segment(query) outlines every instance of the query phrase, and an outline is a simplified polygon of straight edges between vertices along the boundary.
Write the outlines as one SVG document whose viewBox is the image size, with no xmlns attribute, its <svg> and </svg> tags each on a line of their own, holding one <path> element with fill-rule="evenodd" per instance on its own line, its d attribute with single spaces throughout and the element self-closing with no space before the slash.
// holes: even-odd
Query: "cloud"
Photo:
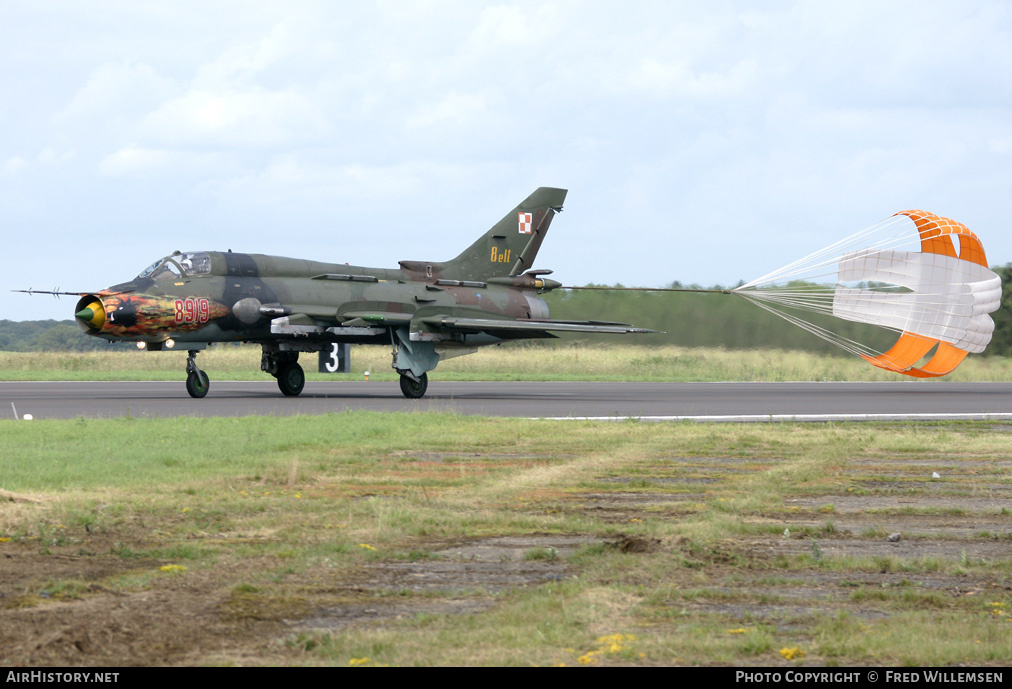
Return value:
<svg viewBox="0 0 1012 689">
<path fill-rule="evenodd" d="M 713 70 L 707 71 L 695 70 L 683 61 L 663 62 L 654 58 L 645 58 L 631 68 L 626 81 L 632 87 L 649 95 L 662 97 L 677 96 L 706 99 L 717 98 L 725 99 L 741 95 L 753 88 L 758 76 L 755 62 L 751 60 L 743 60 L 734 64 L 727 71 Z"/>
<path fill-rule="evenodd" d="M 328 133 L 327 121 L 307 95 L 296 91 L 270 91 L 256 86 L 245 91 L 229 90 L 190 90 L 183 96 L 166 101 L 158 109 L 144 117 L 138 127 L 138 135 L 147 140 L 168 146 L 255 149 L 297 146 L 309 143 Z"/>
<path fill-rule="evenodd" d="M 264 71 L 283 63 L 289 58 L 305 49 L 303 32 L 312 27 L 302 27 L 301 31 L 292 28 L 298 23 L 294 21 L 282 21 L 271 28 L 263 38 L 226 47 L 214 60 L 201 66 L 194 75 L 193 84 L 198 89 L 216 89 L 232 87 L 253 83 Z"/>
<path fill-rule="evenodd" d="M 485 120 L 490 113 L 488 103 L 489 97 L 482 93 L 465 94 L 452 92 L 440 100 L 421 105 L 415 114 L 407 118 L 405 122 L 408 128 L 415 128 L 444 122 L 458 126 L 471 125 L 477 120 Z"/>
<path fill-rule="evenodd" d="M 221 154 L 183 150 L 159 149 L 136 147 L 127 147 L 105 157 L 98 165 L 99 174 L 112 177 L 135 176 L 199 176 L 210 173 L 220 173 L 229 167 L 227 157 Z"/>
<path fill-rule="evenodd" d="M 23 158 L 15 156 L 7 159 L 4 164 L 3 169 L 4 177 L 8 179 L 13 179 L 24 173 L 28 168 L 28 163 Z"/>
<path fill-rule="evenodd" d="M 86 120 L 112 120 L 121 121 L 125 118 L 136 117 L 180 88 L 175 81 L 161 76 L 150 66 L 129 61 L 104 63 L 93 70 L 84 85 L 74 95 L 70 102 L 52 118 L 58 124 L 66 124 Z"/>
<path fill-rule="evenodd" d="M 520 7 L 514 6 L 497 5 L 483 8 L 467 40 L 467 51 L 473 53 L 493 53 L 499 55 L 504 51 L 530 54 L 536 44 L 546 42 L 555 36 L 559 28 L 559 14 L 554 6 L 548 4 L 526 11 Z"/>
<path fill-rule="evenodd" d="M 293 206 L 305 203 L 319 204 L 321 208 L 335 208 L 350 201 L 359 204 L 389 203 L 394 200 L 418 195 L 436 180 L 440 180 L 448 185 L 464 183 L 470 175 L 467 169 L 460 166 L 432 161 L 405 161 L 387 165 L 354 163 L 338 164 L 305 160 L 291 154 L 275 157 L 266 164 L 231 177 L 223 178 L 208 187 L 208 192 L 221 199 L 238 204 Z"/>
</svg>

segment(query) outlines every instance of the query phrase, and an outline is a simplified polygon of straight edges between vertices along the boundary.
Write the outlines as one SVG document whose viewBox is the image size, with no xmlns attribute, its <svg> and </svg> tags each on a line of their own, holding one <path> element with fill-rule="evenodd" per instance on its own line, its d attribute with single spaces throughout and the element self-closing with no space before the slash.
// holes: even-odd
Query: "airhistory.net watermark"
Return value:
<svg viewBox="0 0 1012 689">
<path fill-rule="evenodd" d="M 68 672 L 46 671 L 11 671 L 7 672 L 5 682 L 44 683 L 66 683 L 70 684 L 83 683 L 116 683 L 119 679 L 120 672 Z"/>
</svg>

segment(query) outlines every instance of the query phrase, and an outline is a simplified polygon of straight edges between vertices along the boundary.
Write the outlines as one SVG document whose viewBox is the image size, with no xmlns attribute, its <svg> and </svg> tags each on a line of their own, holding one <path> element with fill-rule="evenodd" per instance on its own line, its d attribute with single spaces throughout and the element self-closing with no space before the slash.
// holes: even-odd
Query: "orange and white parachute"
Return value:
<svg viewBox="0 0 1012 689">
<path fill-rule="evenodd" d="M 954 370 L 969 352 L 981 353 L 989 342 L 995 325 L 989 314 L 1000 306 L 1001 285 L 999 276 L 989 269 L 984 250 L 978 237 L 961 223 L 923 211 L 903 211 L 884 221 L 835 244 L 732 291 L 881 368 L 916 377 L 942 376 Z M 846 320 L 879 326 L 901 333 L 895 344 L 883 353 L 803 319 L 797 311 L 821 312 Z M 914 366 L 934 349 L 932 357 L 920 367 Z"/>
</svg>

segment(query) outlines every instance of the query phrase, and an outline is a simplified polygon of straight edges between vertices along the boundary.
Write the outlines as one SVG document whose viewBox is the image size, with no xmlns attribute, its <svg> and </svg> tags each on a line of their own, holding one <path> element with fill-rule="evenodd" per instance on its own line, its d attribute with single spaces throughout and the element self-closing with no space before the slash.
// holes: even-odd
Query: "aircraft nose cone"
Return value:
<svg viewBox="0 0 1012 689">
<path fill-rule="evenodd" d="M 105 323 L 105 311 L 101 301 L 96 298 L 82 307 L 74 316 L 85 325 L 100 330 Z"/>
</svg>

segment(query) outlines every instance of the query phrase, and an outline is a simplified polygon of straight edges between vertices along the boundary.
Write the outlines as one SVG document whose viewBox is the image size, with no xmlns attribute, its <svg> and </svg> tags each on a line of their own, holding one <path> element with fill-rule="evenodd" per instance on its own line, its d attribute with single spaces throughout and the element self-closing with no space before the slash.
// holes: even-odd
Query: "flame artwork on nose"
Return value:
<svg viewBox="0 0 1012 689">
<path fill-rule="evenodd" d="M 209 322 L 230 314 L 230 309 L 220 303 L 204 298 L 173 298 L 131 293 L 123 294 L 99 293 L 99 297 L 86 297 L 79 305 L 79 310 L 75 315 L 79 321 L 90 328 L 108 335 L 125 337 L 148 336 L 166 332 L 189 332 L 201 328 Z"/>
</svg>

